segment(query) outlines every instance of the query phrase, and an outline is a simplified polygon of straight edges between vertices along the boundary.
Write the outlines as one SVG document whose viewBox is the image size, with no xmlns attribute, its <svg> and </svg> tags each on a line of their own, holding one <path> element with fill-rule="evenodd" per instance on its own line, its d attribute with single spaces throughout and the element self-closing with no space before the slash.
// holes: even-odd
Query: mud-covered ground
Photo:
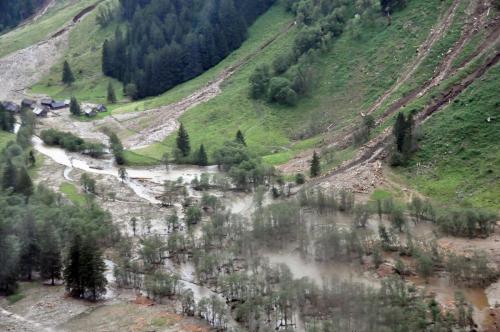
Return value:
<svg viewBox="0 0 500 332">
<path fill-rule="evenodd" d="M 209 331 L 209 327 L 199 320 L 178 315 L 173 312 L 177 309 L 170 304 L 155 304 L 129 291 L 116 292 L 113 298 L 107 300 L 94 303 L 72 299 L 67 297 L 63 286 L 45 286 L 38 283 L 21 283 L 23 298 L 11 305 L 5 298 L 0 299 L 0 331 L 21 331 L 32 332 L 55 331 L 144 331 L 162 331 L 166 332 L 181 331 L 189 332 L 194 331 Z"/>
</svg>

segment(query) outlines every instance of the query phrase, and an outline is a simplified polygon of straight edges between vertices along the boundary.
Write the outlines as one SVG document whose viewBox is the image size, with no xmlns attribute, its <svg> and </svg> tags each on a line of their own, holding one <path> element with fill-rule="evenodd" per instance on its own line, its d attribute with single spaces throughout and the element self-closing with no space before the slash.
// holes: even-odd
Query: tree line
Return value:
<svg viewBox="0 0 500 332">
<path fill-rule="evenodd" d="M 274 0 L 245 0 L 241 1 L 227 0 L 192 0 L 188 1 L 170 0 L 152 0 L 148 1 L 128 0 L 120 0 L 122 20 L 128 24 L 126 30 L 117 29 L 114 38 L 103 43 L 102 68 L 104 74 L 118 79 L 124 83 L 126 93 L 131 98 L 140 98 L 159 94 L 202 73 L 222 60 L 231 52 L 239 47 L 246 38 L 248 27 L 276 1 Z"/>
<path fill-rule="evenodd" d="M 0 1 L 0 33 L 5 30 L 14 27 L 18 24 L 23 20 L 29 17 L 35 13 L 37 9 L 41 7 L 45 2 L 42 0 L 19 0 L 17 1 Z"/>
<path fill-rule="evenodd" d="M 68 132 L 64 132 L 54 129 L 48 129 L 41 132 L 40 136 L 44 143 L 50 146 L 58 146 L 71 152 L 81 152 L 89 155 L 95 158 L 101 157 L 105 152 L 105 146 L 100 143 L 93 143 L 87 142 L 81 138 L 73 134 Z"/>
<path fill-rule="evenodd" d="M 57 280 L 64 279 L 69 294 L 78 298 L 88 298 L 94 300 L 100 297 L 105 291 L 104 264 L 100 249 L 115 242 L 120 236 L 112 222 L 110 214 L 100 209 L 92 200 L 88 200 L 86 206 L 78 206 L 65 203 L 60 195 L 53 192 L 42 185 L 34 186 L 29 171 L 37 163 L 31 144 L 31 137 L 33 133 L 34 119 L 30 111 L 22 111 L 22 124 L 15 141 L 9 142 L 0 154 L 1 185 L 0 190 L 0 227 L 0 294 L 12 294 L 17 290 L 17 280 L 33 280 L 39 275 L 41 280 L 49 280 L 51 284 L 55 284 Z"/>
</svg>

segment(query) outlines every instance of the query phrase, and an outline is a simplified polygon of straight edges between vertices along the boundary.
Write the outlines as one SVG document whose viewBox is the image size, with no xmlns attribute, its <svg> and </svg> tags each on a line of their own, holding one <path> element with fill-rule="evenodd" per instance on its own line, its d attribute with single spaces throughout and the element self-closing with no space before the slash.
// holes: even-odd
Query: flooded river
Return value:
<svg viewBox="0 0 500 332">
<path fill-rule="evenodd" d="M 286 264 L 295 278 L 307 277 L 319 284 L 332 277 L 366 283 L 368 285 L 377 287 L 379 280 L 349 264 L 325 263 L 316 262 L 312 259 L 305 259 L 292 250 L 281 252 L 262 252 L 263 256 L 268 258 L 271 264 Z M 180 177 L 184 183 L 189 183 L 195 178 L 205 173 L 214 174 L 218 172 L 217 166 L 200 167 L 172 165 L 167 171 L 164 166 L 152 167 L 126 167 L 128 177 L 124 182 L 137 196 L 154 205 L 161 203 L 158 199 L 153 188 L 157 187 L 167 181 L 177 181 Z M 495 305 L 494 301 L 500 302 L 500 283 L 494 284 L 487 291 L 480 289 L 461 289 L 454 286 L 445 278 L 432 278 L 427 284 L 418 278 L 412 278 L 412 282 L 430 292 L 435 294 L 437 300 L 445 306 L 453 301 L 455 293 L 458 289 L 463 292 L 469 302 L 473 304 L 475 320 L 481 324 L 487 323 L 489 318 L 488 311 L 489 307 Z M 108 175 L 119 179 L 119 171 L 111 158 L 105 159 L 92 159 L 78 155 L 69 153 L 60 148 L 46 146 L 40 138 L 34 136 L 33 143 L 35 149 L 55 162 L 66 167 L 63 176 L 67 181 L 75 181 L 71 176 L 72 170 L 76 169 L 95 174 Z M 166 268 L 177 272 L 181 277 L 181 283 L 183 287 L 191 289 L 197 301 L 201 298 L 214 295 L 222 299 L 221 295 L 206 287 L 196 284 L 194 273 L 194 267 L 190 264 L 176 265 L 169 261 Z M 223 199 L 225 204 L 231 212 L 250 218 L 254 209 L 253 195 L 245 193 L 229 193 L 229 197 L 220 193 L 214 193 Z M 351 219 L 344 215 L 338 215 L 334 217 L 340 227 L 348 227 L 351 223 Z M 115 284 L 112 272 L 113 262 L 106 261 L 107 268 L 106 277 L 111 285 Z M 370 219 L 368 226 L 368 233 L 377 234 L 378 222 L 374 219 Z M 429 226 L 418 226 L 418 234 L 426 236 L 431 234 Z M 111 299 L 115 294 L 114 287 L 110 286 L 106 298 Z M 182 212 L 182 207 L 177 203 L 176 209 Z M 268 196 L 265 200 L 268 204 L 272 199 Z M 235 326 L 235 322 L 231 320 L 230 325 Z M 191 190 L 190 194 L 199 195 Z M 301 330 L 300 324 L 297 330 Z"/>
</svg>

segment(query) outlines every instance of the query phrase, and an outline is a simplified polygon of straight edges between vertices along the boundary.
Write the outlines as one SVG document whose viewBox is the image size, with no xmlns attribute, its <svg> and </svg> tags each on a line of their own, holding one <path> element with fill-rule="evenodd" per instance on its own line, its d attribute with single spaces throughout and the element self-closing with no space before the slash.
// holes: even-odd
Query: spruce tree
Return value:
<svg viewBox="0 0 500 332">
<path fill-rule="evenodd" d="M 80 116 L 81 114 L 81 109 L 79 104 L 76 98 L 74 97 L 72 97 L 70 103 L 70 110 L 71 114 L 75 115 L 76 116 Z"/>
<path fill-rule="evenodd" d="M 201 144 L 197 154 L 197 156 L 196 160 L 198 165 L 201 166 L 207 166 L 208 164 L 208 158 L 203 144 Z"/>
<path fill-rule="evenodd" d="M 42 277 L 51 280 L 51 285 L 55 285 L 55 279 L 61 278 L 62 264 L 60 252 L 60 245 L 53 226 L 51 222 L 46 221 L 43 225 L 40 234 L 40 272 Z"/>
<path fill-rule="evenodd" d="M 80 269 L 81 265 L 81 244 L 82 240 L 80 235 L 78 234 L 73 237 L 70 247 L 65 266 L 63 273 L 66 286 L 66 290 L 69 292 L 72 297 L 79 298 L 83 297 L 84 291 L 82 277 Z"/>
<path fill-rule="evenodd" d="M 396 121 L 393 128 L 393 133 L 395 137 L 397 150 L 398 152 L 402 152 L 405 138 L 406 128 L 406 121 L 403 112 L 399 112 Z"/>
<path fill-rule="evenodd" d="M 104 274 L 106 270 L 106 266 L 102 258 L 102 255 L 94 241 L 88 238 L 82 242 L 81 253 L 81 260 L 80 271 L 82 279 L 83 287 L 86 293 L 90 293 L 90 299 L 94 301 L 98 299 L 103 294 L 107 291 L 105 287 L 107 282 Z"/>
<path fill-rule="evenodd" d="M 21 223 L 20 234 L 21 245 L 20 260 L 19 264 L 20 266 L 20 272 L 21 276 L 29 280 L 33 279 L 32 278 L 32 272 L 38 267 L 39 250 L 37 233 L 36 226 L 36 222 L 34 216 L 29 212 Z"/>
<path fill-rule="evenodd" d="M 236 134 L 236 138 L 235 140 L 236 142 L 245 146 L 246 146 L 246 142 L 243 134 L 241 131 L 242 130 L 238 130 Z"/>
<path fill-rule="evenodd" d="M 105 287 L 106 283 L 105 274 L 106 267 L 101 254 L 94 240 L 88 237 L 83 239 L 80 235 L 76 235 L 73 239 L 69 250 L 68 259 L 64 271 L 64 279 L 66 283 L 66 288 L 70 295 L 76 298 L 83 298 L 90 293 L 90 299 L 95 300 L 106 291 Z"/>
<path fill-rule="evenodd" d="M 181 122 L 180 127 L 178 133 L 177 139 L 176 141 L 178 150 L 181 152 L 182 157 L 186 157 L 189 155 L 190 151 L 190 147 L 189 136 L 182 123 Z"/>
<path fill-rule="evenodd" d="M 24 195 L 27 197 L 31 196 L 33 193 L 33 184 L 31 179 L 25 167 L 22 167 L 19 171 L 17 177 L 16 186 L 15 191 Z"/>
<path fill-rule="evenodd" d="M 116 103 L 117 100 L 116 97 L 115 91 L 111 82 L 109 82 L 107 92 L 107 101 L 112 104 Z"/>
<path fill-rule="evenodd" d="M 2 181 L 2 185 L 3 189 L 10 189 L 15 190 L 17 181 L 17 172 L 16 167 L 15 167 L 10 159 L 8 159 L 4 167 Z"/>
<path fill-rule="evenodd" d="M 314 151 L 313 156 L 310 167 L 310 176 L 312 177 L 318 177 L 321 171 L 320 160 L 320 158 L 316 152 L 317 151 Z"/>
<path fill-rule="evenodd" d="M 71 85 L 75 80 L 75 79 L 70 66 L 68 62 L 66 60 L 63 65 L 63 71 L 62 78 L 62 82 L 67 85 Z"/>
</svg>

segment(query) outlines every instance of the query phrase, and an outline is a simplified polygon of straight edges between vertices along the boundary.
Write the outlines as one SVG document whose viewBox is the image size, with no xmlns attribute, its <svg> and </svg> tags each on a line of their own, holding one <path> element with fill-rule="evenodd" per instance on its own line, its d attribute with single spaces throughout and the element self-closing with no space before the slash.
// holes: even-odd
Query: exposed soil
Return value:
<svg viewBox="0 0 500 332">
<path fill-rule="evenodd" d="M 59 60 L 63 56 L 68 45 L 68 38 L 70 30 L 90 12 L 95 8 L 95 5 L 84 9 L 79 13 L 58 32 L 47 39 L 31 46 L 8 55 L 0 59 L 0 81 L 2 85 L 0 89 L 0 100 L 20 101 L 27 96 L 25 92 L 27 88 L 39 81 Z"/>
<path fill-rule="evenodd" d="M 248 55 L 238 63 L 223 70 L 216 79 L 210 82 L 205 86 L 179 101 L 173 104 L 167 105 L 159 108 L 137 113 L 120 114 L 115 116 L 110 120 L 100 121 L 99 125 L 116 125 L 120 128 L 133 133 L 130 137 L 125 138 L 124 143 L 124 147 L 136 149 L 147 146 L 156 142 L 161 142 L 179 127 L 179 123 L 177 119 L 188 110 L 200 104 L 208 101 L 218 96 L 221 92 L 221 86 L 240 69 L 264 50 L 276 40 L 285 34 L 295 26 L 291 23 L 269 40 L 260 46 L 258 50 Z"/>
<path fill-rule="evenodd" d="M 376 122 L 377 127 L 382 124 L 400 109 L 410 102 L 428 93 L 430 89 L 438 85 L 446 79 L 454 75 L 497 45 L 500 40 L 500 18 L 498 17 L 488 20 L 490 6 L 487 0 L 479 0 L 470 2 L 468 10 L 469 14 L 460 38 L 446 54 L 434 73 L 433 77 L 422 85 L 393 103 Z M 365 114 L 369 114 L 374 112 L 406 82 L 410 79 L 430 52 L 433 45 L 449 30 L 460 1 L 455 1 L 446 13 L 438 25 L 433 29 L 424 43 L 420 46 L 417 57 L 398 80 Z M 336 148 L 341 149 L 348 147 L 352 142 L 354 126 L 348 126 L 332 137 L 326 137 L 322 144 L 330 149 Z M 278 168 L 285 173 L 294 173 L 302 171 L 307 168 L 314 150 L 310 149 L 302 152 L 293 159 Z M 457 57 L 461 54 L 465 46 L 480 31 L 486 31 L 487 37 L 466 60 L 462 62 L 457 69 L 453 69 L 452 65 Z M 343 171 L 349 168 L 344 165 L 338 168 Z M 385 131 L 382 135 L 387 136 L 389 132 Z M 373 143 L 369 142 L 368 144 L 373 149 Z"/>
</svg>

